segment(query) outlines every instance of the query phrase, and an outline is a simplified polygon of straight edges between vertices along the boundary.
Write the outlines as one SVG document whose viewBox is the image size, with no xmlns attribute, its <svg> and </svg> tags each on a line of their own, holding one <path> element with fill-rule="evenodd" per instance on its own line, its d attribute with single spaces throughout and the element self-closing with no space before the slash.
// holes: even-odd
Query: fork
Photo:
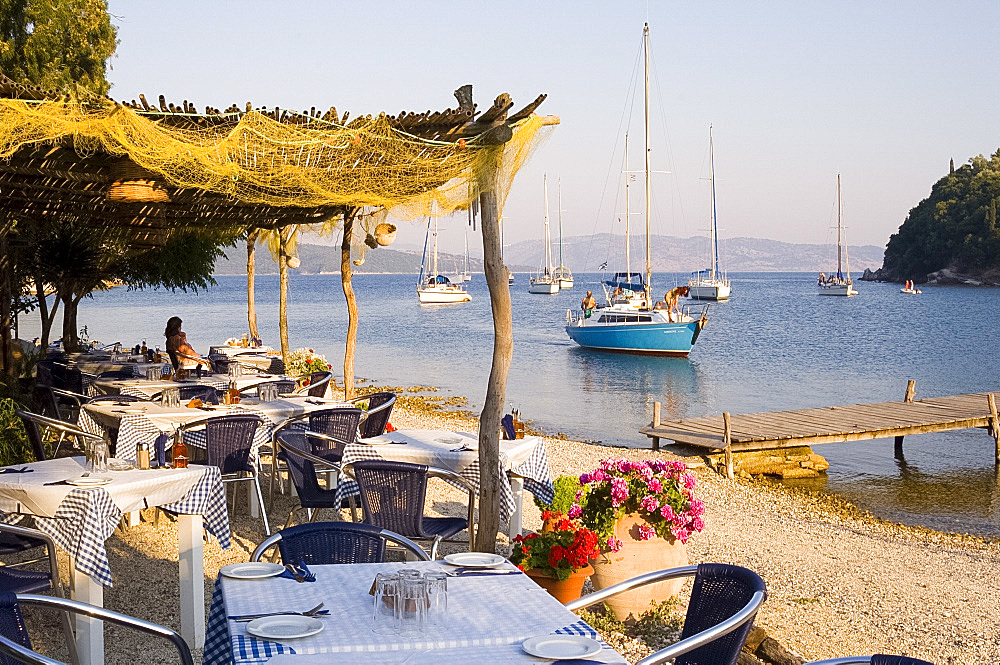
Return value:
<svg viewBox="0 0 1000 665">
<path fill-rule="evenodd" d="M 275 616 L 297 615 L 300 616 L 313 616 L 319 613 L 325 605 L 322 602 L 315 607 L 309 610 L 303 612 L 287 611 L 265 613 L 246 615 L 229 616 L 228 619 L 240 622 L 245 622 L 260 618 Z"/>
</svg>

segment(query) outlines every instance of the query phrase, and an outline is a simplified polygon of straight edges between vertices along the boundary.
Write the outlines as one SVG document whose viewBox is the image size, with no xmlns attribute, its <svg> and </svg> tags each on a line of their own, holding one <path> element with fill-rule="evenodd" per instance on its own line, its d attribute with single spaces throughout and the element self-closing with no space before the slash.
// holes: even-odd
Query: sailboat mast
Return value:
<svg viewBox="0 0 1000 665">
<path fill-rule="evenodd" d="M 841 179 L 841 174 L 838 173 L 837 180 L 837 195 L 838 219 L 837 236 L 838 258 L 838 269 L 837 273 L 838 277 L 842 277 L 842 234 L 841 230 L 842 218 Z"/>
<path fill-rule="evenodd" d="M 628 167 L 628 133 L 626 133 L 625 138 L 624 171 L 625 169 L 625 243 L 626 273 L 629 281 L 631 278 L 630 253 L 630 227 L 629 182 L 631 176 Z"/>
<path fill-rule="evenodd" d="M 545 275 L 552 275 L 552 263 L 551 256 L 550 235 L 549 214 L 547 194 L 547 175 L 543 175 L 544 207 L 544 231 L 545 253 Z"/>
<path fill-rule="evenodd" d="M 434 217 L 433 251 L 433 264 L 432 262 L 434 280 L 437 282 L 438 272 L 438 218 Z"/>
<path fill-rule="evenodd" d="M 711 196 L 710 257 L 710 279 L 715 281 L 718 261 L 717 230 L 717 219 L 716 196 L 714 174 L 714 146 L 712 134 L 712 127 L 710 124 L 710 174 Z"/>
<path fill-rule="evenodd" d="M 645 291 L 647 307 L 651 304 L 651 264 L 650 231 L 651 194 L 650 189 L 650 159 L 649 136 L 650 123 L 649 76 L 649 51 L 648 44 L 649 30 L 648 23 L 645 23 L 643 34 L 644 56 L 645 63 L 644 70 L 644 119 L 645 141 L 645 195 L 646 201 L 645 205 L 646 231 L 646 272 Z"/>
</svg>

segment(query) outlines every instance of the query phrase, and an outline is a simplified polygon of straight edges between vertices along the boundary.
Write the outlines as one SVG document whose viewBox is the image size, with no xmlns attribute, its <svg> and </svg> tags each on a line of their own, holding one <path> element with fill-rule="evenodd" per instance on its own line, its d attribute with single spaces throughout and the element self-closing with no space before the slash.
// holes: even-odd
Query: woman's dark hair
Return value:
<svg viewBox="0 0 1000 665">
<path fill-rule="evenodd" d="M 167 339 L 178 333 L 181 329 L 182 321 L 180 317 L 174 316 L 169 319 L 166 325 L 164 335 Z"/>
</svg>

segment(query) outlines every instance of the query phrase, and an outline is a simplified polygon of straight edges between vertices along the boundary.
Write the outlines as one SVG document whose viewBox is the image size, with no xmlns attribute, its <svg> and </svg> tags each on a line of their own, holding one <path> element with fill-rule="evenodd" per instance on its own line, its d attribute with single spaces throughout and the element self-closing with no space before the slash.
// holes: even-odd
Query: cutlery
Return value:
<svg viewBox="0 0 1000 665">
<path fill-rule="evenodd" d="M 34 470 L 26 467 L 22 467 L 20 468 L 6 468 L 0 469 L 0 473 L 22 473 L 31 472 Z"/>
<path fill-rule="evenodd" d="M 309 610 L 303 612 L 291 611 L 283 611 L 244 615 L 232 615 L 227 618 L 240 622 L 245 622 L 260 618 L 275 616 L 284 616 L 288 615 L 297 616 L 307 616 L 324 615 L 330 612 L 323 609 L 325 603 L 321 603 Z"/>
<path fill-rule="evenodd" d="M 305 578 L 301 574 L 297 568 L 297 567 L 292 564 L 285 564 L 286 572 L 290 574 L 295 580 L 295 581 L 300 583 L 305 582 Z"/>
<path fill-rule="evenodd" d="M 450 452 L 458 452 L 469 451 L 473 450 L 466 445 L 456 448 L 450 449 L 449 453 Z"/>
<path fill-rule="evenodd" d="M 468 571 L 445 571 L 448 576 L 453 577 L 484 576 L 492 576 L 515 575 L 521 574 L 521 572 L 516 570 L 499 570 L 495 571 L 477 570 L 470 570 Z"/>
<path fill-rule="evenodd" d="M 315 582 L 315 576 L 308 568 L 305 563 L 299 563 L 297 564 L 292 564 L 292 567 L 296 569 L 301 577 L 303 582 Z"/>
</svg>

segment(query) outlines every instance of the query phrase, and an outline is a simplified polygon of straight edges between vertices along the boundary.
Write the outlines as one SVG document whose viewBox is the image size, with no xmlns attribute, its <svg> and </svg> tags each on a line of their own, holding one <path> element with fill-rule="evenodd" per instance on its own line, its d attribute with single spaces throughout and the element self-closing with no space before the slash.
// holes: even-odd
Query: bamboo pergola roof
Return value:
<svg viewBox="0 0 1000 665">
<path fill-rule="evenodd" d="M 0 159 L 0 226 L 22 218 L 84 222 L 120 230 L 124 240 L 141 245 L 158 245 L 165 241 L 173 230 L 191 227 L 225 232 L 257 228 L 273 229 L 287 225 L 316 223 L 344 212 L 345 208 L 366 206 L 366 200 L 345 203 L 296 205 L 293 195 L 286 205 L 270 205 L 211 187 L 179 187 L 157 173 L 144 172 L 155 181 L 162 200 L 117 200 L 108 194 L 114 183 L 121 184 L 121 163 L 134 161 L 92 143 L 82 148 L 74 136 L 63 136 L 50 140 L 32 141 L 17 148 L 9 157 Z M 500 94 L 486 111 L 480 113 L 473 102 L 471 84 L 455 90 L 458 107 L 435 112 L 384 114 L 377 117 L 402 134 L 450 149 L 465 148 L 466 141 L 487 145 L 503 144 L 512 136 L 511 126 L 529 117 L 546 97 L 542 94 L 515 114 L 509 94 Z M 278 108 L 256 108 L 248 101 L 242 108 L 234 104 L 222 110 L 207 105 L 201 113 L 187 99 L 178 104 L 167 102 L 162 94 L 153 105 L 141 94 L 138 99 L 120 103 L 117 108 L 127 108 L 159 127 L 181 130 L 225 129 L 236 127 L 247 114 L 253 113 L 292 129 L 334 126 L 341 130 L 372 125 L 372 116 L 350 117 L 332 107 L 322 113 L 314 107 L 301 112 Z M 66 100 L 57 93 L 17 83 L 0 73 L 0 100 L 18 100 L 35 104 Z M 300 159 L 302 169 L 316 166 L 313 158 L 291 155 L 283 167 L 296 168 Z M 84 102 L 81 106 L 104 107 L 116 104 L 111 100 L 102 98 Z M 350 168 L 353 164 L 333 162 L 325 164 L 327 169 Z M 422 188 L 440 187 L 444 182 L 421 181 Z M 381 158 L 370 166 L 378 168 Z"/>
</svg>

